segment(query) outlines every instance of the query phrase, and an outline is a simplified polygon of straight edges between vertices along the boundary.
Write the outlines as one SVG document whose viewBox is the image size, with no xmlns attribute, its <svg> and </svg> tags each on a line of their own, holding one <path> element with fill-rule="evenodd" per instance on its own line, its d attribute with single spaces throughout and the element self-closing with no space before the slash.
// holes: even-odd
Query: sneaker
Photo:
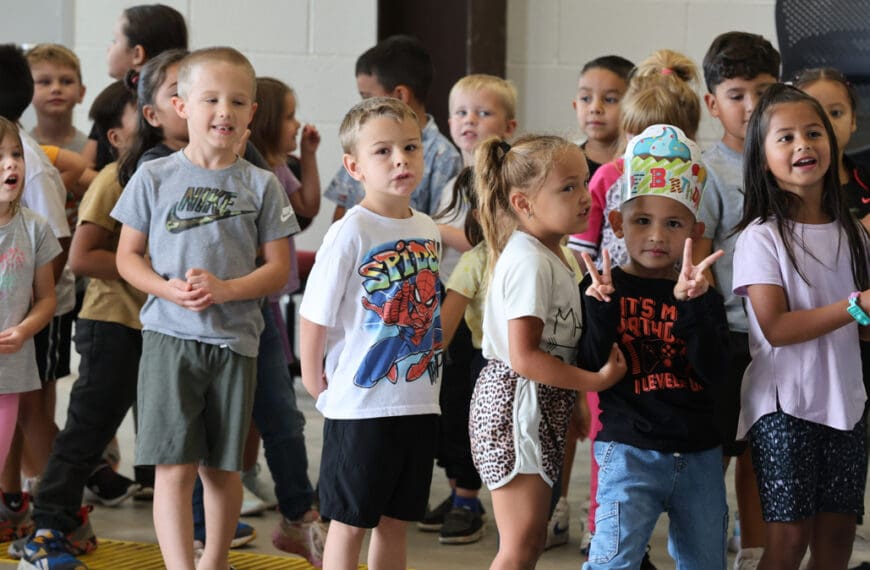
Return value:
<svg viewBox="0 0 870 570">
<path fill-rule="evenodd" d="M 134 481 L 114 471 L 109 464 L 104 463 L 92 473 L 87 482 L 84 492 L 85 501 L 97 503 L 106 506 L 113 507 L 118 505 L 128 498 L 132 496 L 140 489 L 140 485 Z"/>
<path fill-rule="evenodd" d="M 735 559 L 734 566 L 734 570 L 756 570 L 764 551 L 764 548 L 748 548 L 744 549 L 740 549 Z"/>
<path fill-rule="evenodd" d="M 81 522 L 79 526 L 71 532 L 66 535 L 65 538 L 70 547 L 70 551 L 75 557 L 93 552 L 97 547 L 97 539 L 90 521 L 89 514 L 93 508 L 91 505 L 81 506 L 78 516 Z M 29 536 L 10 543 L 8 549 L 8 553 L 11 558 L 16 559 L 21 559 L 24 555 L 27 543 L 34 537 Z"/>
<path fill-rule="evenodd" d="M 31 515 L 32 513 L 32 507 L 29 494 L 23 491 L 22 495 L 21 504 L 17 510 L 13 510 L 7 503 L 5 494 L 0 491 L 0 542 L 12 541 L 26 537 L 35 530 Z"/>
<path fill-rule="evenodd" d="M 322 566 L 323 549 L 326 537 L 326 527 L 320 523 L 320 517 L 318 511 L 310 510 L 294 522 L 282 517 L 272 536 L 272 542 L 275 548 L 287 552 L 299 555 L 308 560 L 310 564 L 318 568 Z"/>
<path fill-rule="evenodd" d="M 583 533 L 580 545 L 580 551 L 581 555 L 588 558 L 591 542 L 594 534 L 587 529 Z"/>
<path fill-rule="evenodd" d="M 244 488 L 252 497 L 246 499 L 243 503 L 241 514 L 243 516 L 258 515 L 265 511 L 277 507 L 278 501 L 274 489 L 274 483 L 269 476 L 269 479 L 260 476 L 261 469 L 258 463 L 253 468 L 242 473 L 242 481 Z"/>
<path fill-rule="evenodd" d="M 651 546 L 647 545 L 646 551 L 640 565 L 640 570 L 657 570 L 657 568 L 651 561 L 649 553 L 650 553 L 650 547 Z"/>
<path fill-rule="evenodd" d="M 425 532 L 439 532 L 444 524 L 444 519 L 446 515 L 453 507 L 453 496 L 451 494 L 434 509 L 430 511 L 428 508 L 422 520 L 417 522 L 418 529 Z"/>
<path fill-rule="evenodd" d="M 547 526 L 547 537 L 544 550 L 567 544 L 569 537 L 569 531 L 570 511 L 569 506 L 565 497 L 560 497 L 555 507 Z"/>
<path fill-rule="evenodd" d="M 485 526 L 483 520 L 484 511 L 481 505 L 481 511 L 474 511 L 470 509 L 461 507 L 454 507 L 444 516 L 443 523 L 440 530 L 439 542 L 442 544 L 470 544 L 478 541 L 484 536 Z"/>
<path fill-rule="evenodd" d="M 18 566 L 19 570 L 25 569 L 48 570 L 87 570 L 87 566 L 75 558 L 70 544 L 62 533 L 58 531 L 50 530 L 45 535 L 34 535 L 27 543 Z"/>
<path fill-rule="evenodd" d="M 238 548 L 252 542 L 256 537 L 256 532 L 253 526 L 240 521 L 236 525 L 236 531 L 233 540 L 231 541 L 230 548 Z M 197 528 L 195 531 L 194 550 L 204 548 L 205 542 L 205 537 L 197 534 Z"/>
</svg>

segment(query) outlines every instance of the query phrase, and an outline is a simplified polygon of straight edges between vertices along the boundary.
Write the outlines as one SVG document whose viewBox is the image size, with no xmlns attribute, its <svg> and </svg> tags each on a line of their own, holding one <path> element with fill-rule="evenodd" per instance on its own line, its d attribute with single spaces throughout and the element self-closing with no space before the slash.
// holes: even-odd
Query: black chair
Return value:
<svg viewBox="0 0 870 570">
<path fill-rule="evenodd" d="M 870 147 L 870 0 L 776 0 L 775 15 L 779 49 L 782 55 L 783 77 L 786 81 L 802 69 L 817 67 L 832 67 L 841 71 L 853 85 L 859 98 L 857 129 L 850 142 L 849 152 Z"/>
</svg>

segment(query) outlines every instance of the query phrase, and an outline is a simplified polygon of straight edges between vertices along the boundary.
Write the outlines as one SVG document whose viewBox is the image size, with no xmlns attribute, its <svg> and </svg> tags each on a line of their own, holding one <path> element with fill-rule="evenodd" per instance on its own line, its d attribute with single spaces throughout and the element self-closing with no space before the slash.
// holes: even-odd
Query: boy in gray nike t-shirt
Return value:
<svg viewBox="0 0 870 570">
<path fill-rule="evenodd" d="M 299 230 L 287 197 L 273 174 L 255 167 L 235 154 L 255 109 L 255 74 L 245 56 L 230 48 L 210 48 L 192 53 L 182 61 L 178 74 L 178 97 L 172 98 L 177 112 L 188 121 L 189 146 L 165 158 L 143 164 L 130 181 L 111 215 L 123 224 L 116 260 L 121 276 L 149 296 L 141 312 L 143 343 L 138 386 L 137 464 L 156 465 L 154 508 L 155 527 L 165 564 L 171 568 L 188 567 L 193 559 L 193 531 L 190 502 L 197 471 L 204 483 L 206 510 L 207 539 L 200 567 L 224 567 L 242 500 L 241 469 L 243 448 L 252 409 L 259 336 L 264 326 L 259 305 L 261 297 L 279 291 L 289 276 L 289 252 L 286 237 Z"/>
</svg>

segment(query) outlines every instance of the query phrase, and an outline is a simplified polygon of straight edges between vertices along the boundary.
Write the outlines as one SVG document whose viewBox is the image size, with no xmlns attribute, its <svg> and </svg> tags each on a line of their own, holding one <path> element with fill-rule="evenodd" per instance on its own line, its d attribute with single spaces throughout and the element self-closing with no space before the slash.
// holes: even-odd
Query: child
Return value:
<svg viewBox="0 0 870 570">
<path fill-rule="evenodd" d="M 709 175 L 705 200 L 701 204 L 699 218 L 705 225 L 703 238 L 696 241 L 695 260 L 701 260 L 716 248 L 726 251 L 722 259 L 711 268 L 714 284 L 724 297 L 729 326 L 732 379 L 721 386 L 716 413 L 723 439 L 723 450 L 726 466 L 732 456 L 737 458 L 734 475 L 740 530 L 740 543 L 734 570 L 752 570 L 755 566 L 764 548 L 764 531 L 755 477 L 747 444 L 736 439 L 737 419 L 739 415 L 741 386 L 749 357 L 748 321 L 743 301 L 732 293 L 733 254 L 737 236 L 733 231 L 743 212 L 743 150 L 748 120 L 763 92 L 779 80 L 780 55 L 769 41 L 759 35 L 742 32 L 727 32 L 715 38 L 705 56 L 703 64 L 705 82 L 709 92 L 703 96 L 708 110 L 723 126 L 723 139 L 704 152 L 703 159 Z"/>
<path fill-rule="evenodd" d="M 116 80 L 123 80 L 129 71 L 139 71 L 147 61 L 165 51 L 176 49 L 187 50 L 188 36 L 186 24 L 182 15 L 172 7 L 161 4 L 134 5 L 125 9 L 117 20 L 112 33 L 112 40 L 107 52 L 108 75 Z M 89 135 L 89 140 L 82 154 L 88 163 L 98 171 L 113 160 L 111 146 L 92 129 Z"/>
<path fill-rule="evenodd" d="M 54 278 L 51 260 L 61 253 L 61 248 L 44 219 L 22 206 L 20 201 L 25 179 L 25 166 L 23 149 L 17 127 L 10 121 L 0 116 L 0 230 L 0 299 L 0 425 L 0 464 L 5 465 L 16 426 L 20 393 L 39 389 L 40 385 L 32 337 L 50 322 L 55 308 Z M 29 527 L 29 518 L 21 515 L 28 512 L 26 501 L 18 514 L 8 507 L 5 497 L 2 504 L 3 520 L 0 529 L 0 540 L 6 541 L 18 538 Z"/>
<path fill-rule="evenodd" d="M 461 170 L 461 159 L 454 146 L 439 132 L 433 117 L 426 113 L 425 104 L 433 74 L 433 68 L 430 56 L 419 40 L 409 36 L 392 36 L 382 41 L 362 54 L 356 62 L 356 80 L 361 97 L 386 96 L 398 98 L 413 109 L 423 132 L 424 172 L 412 196 L 412 207 L 421 212 L 432 215 L 438 210 L 441 190 Z M 349 175 L 344 168 L 340 168 L 323 195 L 336 204 L 333 220 L 339 220 L 349 208 L 360 202 L 364 194 L 362 186 Z"/>
<path fill-rule="evenodd" d="M 64 211 L 65 189 L 58 173 L 34 139 L 23 130 L 19 131 L 24 153 L 25 167 L 21 205 L 44 217 L 64 250 L 52 260 L 57 304 L 55 311 L 56 317 L 34 337 L 38 370 L 43 384 L 43 389 L 22 393 L 19 398 L 18 431 L 5 466 L 0 486 L 3 490 L 4 505 L 0 510 L 0 520 L 11 520 L 25 513 L 29 525 L 29 500 L 21 491 L 22 442 L 27 442 L 26 469 L 30 476 L 38 475 L 44 468 L 57 427 L 54 423 L 53 410 L 54 382 L 56 375 L 59 316 L 71 311 L 75 302 L 73 276 L 66 263 L 70 232 Z M 0 116 L 17 123 L 26 108 L 30 105 L 33 93 L 33 79 L 25 55 L 16 45 L 7 44 L 0 46 L 0 82 L 3 86 L 0 102 Z"/>
<path fill-rule="evenodd" d="M 581 145 L 587 160 L 591 180 L 600 166 L 617 158 L 621 139 L 621 101 L 628 87 L 629 76 L 635 65 L 631 61 L 616 55 L 610 55 L 597 58 L 586 63 L 581 70 L 576 94 L 572 102 L 579 128 L 587 138 Z M 567 544 L 569 537 L 570 511 L 567 498 L 577 442 L 593 432 L 592 420 L 597 426 L 597 397 L 594 392 L 578 398 L 568 429 L 564 462 L 559 481 L 559 488 L 554 490 L 554 510 L 549 521 L 546 548 Z M 574 250 L 572 256 L 579 263 L 583 242 L 583 234 L 575 234 L 568 237 L 568 247 Z M 590 402 L 596 405 L 595 409 L 588 408 Z M 592 531 L 595 525 L 590 525 Z"/>
<path fill-rule="evenodd" d="M 596 528 L 584 570 L 639 567 L 659 515 L 666 510 L 670 520 L 669 550 L 680 568 L 724 569 L 726 565 L 725 537 L 727 514 L 718 432 L 712 418 L 714 385 L 725 380 L 728 363 L 726 321 L 721 294 L 711 289 L 703 273 L 723 252 L 714 253 L 695 266 L 692 262 L 692 240 L 703 228 L 695 221 L 706 177 L 697 146 L 677 127 L 655 124 L 630 141 L 625 156 L 626 190 L 620 210 L 610 216 L 614 231 L 626 244 L 629 261 L 611 271 L 606 249 L 600 275 L 589 254 L 583 255 L 589 272 L 580 289 L 585 287 L 584 308 L 589 322 L 580 345 L 580 362 L 593 367 L 603 362 L 614 339 L 627 356 L 628 372 L 613 388 L 599 393 L 602 427 L 594 444 L 598 473 Z M 682 260 L 680 272 L 674 266 Z"/>
<path fill-rule="evenodd" d="M 869 339 L 867 309 L 870 305 L 868 256 L 870 236 L 849 211 L 839 184 L 836 135 L 822 107 L 812 98 L 791 86 L 773 85 L 762 96 L 747 127 L 745 142 L 744 213 L 735 230 L 740 232 L 734 254 L 733 292 L 748 299 L 751 360 L 746 372 L 737 436 L 743 438 L 748 434 L 766 528 L 766 546 L 758 568 L 798 568 L 809 544 L 811 568 L 845 569 L 848 565 L 858 515 L 863 514 L 866 467 L 865 389 L 862 378 L 858 339 Z"/>
<path fill-rule="evenodd" d="M 586 160 L 580 148 L 557 136 L 524 136 L 512 146 L 494 137 L 484 142 L 477 151 L 476 186 L 481 206 L 481 219 L 492 269 L 484 311 L 483 332 L 483 355 L 489 361 L 479 377 L 472 397 L 469 426 L 473 459 L 484 483 L 490 488 L 500 541 L 493 567 L 533 567 L 543 551 L 552 486 L 561 468 L 567 422 L 578 390 L 602 390 L 624 374 L 624 360 L 614 344 L 607 362 L 597 373 L 573 367 L 582 322 L 575 277 L 560 246 L 564 235 L 584 230 L 589 209 Z"/>
<path fill-rule="evenodd" d="M 584 151 L 590 171 L 590 178 L 594 175 L 598 167 L 617 158 L 620 140 L 620 113 L 621 101 L 628 87 L 629 77 L 635 66 L 633 62 L 616 55 L 609 55 L 596 58 L 586 63 L 581 70 L 578 80 L 577 92 L 572 102 L 579 128 L 587 139 L 580 145 Z"/>
<path fill-rule="evenodd" d="M 31 135 L 42 144 L 54 145 L 78 153 L 82 152 L 87 141 L 87 135 L 74 127 L 73 122 L 74 107 L 82 102 L 86 89 L 82 82 L 79 59 L 70 49 L 58 44 L 38 44 L 27 52 L 27 57 L 33 77 L 35 87 L 32 102 L 37 118 L 37 124 L 31 131 Z"/>
<path fill-rule="evenodd" d="M 870 178 L 864 166 L 854 161 L 845 154 L 845 149 L 856 129 L 857 111 L 857 97 L 854 89 L 844 75 L 834 68 L 815 68 L 801 71 L 793 81 L 793 85 L 816 99 L 826 111 L 835 133 L 839 155 L 837 159 L 839 180 L 845 193 L 849 209 L 861 220 L 864 226 L 870 229 Z"/>
<path fill-rule="evenodd" d="M 247 58 L 232 48 L 214 48 L 196 51 L 183 60 L 178 73 L 178 96 L 172 99 L 177 113 L 188 122 L 189 143 L 183 150 L 140 166 L 111 214 L 123 224 L 116 258 L 120 276 L 150 296 L 140 315 L 143 326 L 143 345 L 138 384 L 139 431 L 137 437 L 137 464 L 156 464 L 154 521 L 165 564 L 172 568 L 193 568 L 193 528 L 190 503 L 197 472 L 202 476 L 208 508 L 205 514 L 208 539 L 199 565 L 211 568 L 226 567 L 227 553 L 234 534 L 242 494 L 240 476 L 242 450 L 252 408 L 259 337 L 264 325 L 257 300 L 279 289 L 288 277 L 289 257 L 286 237 L 297 229 L 291 208 L 277 180 L 237 157 L 236 149 L 255 111 L 255 74 Z M 258 265 L 258 249 L 262 250 L 262 264 Z"/>
<path fill-rule="evenodd" d="M 146 296 L 119 277 L 115 263 L 115 250 L 121 226 L 108 215 L 123 190 L 117 179 L 117 163 L 110 163 L 92 182 L 80 208 L 79 225 L 71 246 L 70 265 L 76 274 L 90 277 L 76 328 L 76 348 L 81 357 L 79 377 L 71 394 L 66 425 L 58 434 L 35 497 L 33 517 L 37 531 L 27 539 L 13 544 L 9 552 L 29 567 L 53 568 L 75 563 L 74 557 L 95 550 L 97 543 L 86 509 L 81 508 L 82 490 L 93 487 L 100 494 L 88 496 L 110 506 L 118 505 L 139 489 L 139 485 L 114 471 L 101 455 L 135 398 L 141 339 L 139 313 Z M 119 81 L 110 85 L 97 96 L 89 112 L 94 124 L 121 153 L 125 152 L 135 134 L 136 101 L 134 94 Z"/>
<path fill-rule="evenodd" d="M 345 167 L 351 177 L 364 185 L 365 197 L 328 231 L 311 272 L 300 309 L 300 346 L 303 382 L 325 419 L 320 478 L 320 508 L 331 521 L 324 552 L 325 568 L 355 570 L 366 529 L 374 528 L 368 551 L 368 565 L 373 568 L 406 568 L 406 521 L 417 521 L 424 515 L 435 453 L 441 352 L 438 268 L 439 235 L 432 219 L 410 207 L 411 197 L 424 172 L 423 143 L 418 118 L 410 107 L 395 98 L 377 97 L 364 100 L 349 111 L 339 128 Z"/>
</svg>

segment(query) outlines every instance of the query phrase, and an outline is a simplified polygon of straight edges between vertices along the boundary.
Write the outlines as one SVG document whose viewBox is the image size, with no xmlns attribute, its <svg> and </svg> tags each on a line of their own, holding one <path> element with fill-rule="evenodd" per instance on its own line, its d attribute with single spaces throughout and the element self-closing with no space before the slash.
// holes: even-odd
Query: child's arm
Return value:
<svg viewBox="0 0 870 570">
<path fill-rule="evenodd" d="M 190 310 L 200 311 L 213 303 L 206 301 L 207 294 L 200 289 L 195 289 L 185 281 L 177 278 L 166 280 L 154 271 L 149 260 L 146 255 L 147 235 L 125 224 L 123 224 L 116 255 L 116 260 L 118 271 L 122 278 L 141 291 L 170 301 Z"/>
<path fill-rule="evenodd" d="M 106 280 L 117 280 L 121 278 L 117 268 L 115 252 L 109 249 L 111 232 L 96 224 L 83 221 L 78 227 L 73 237 L 70 248 L 69 259 L 70 268 L 76 275 L 96 278 Z"/>
<path fill-rule="evenodd" d="M 446 348 L 450 344 L 458 326 L 471 299 L 466 297 L 454 290 L 448 288 L 448 292 L 441 306 L 441 319 L 443 339 L 443 347 Z"/>
<path fill-rule="evenodd" d="M 316 155 L 321 139 L 318 130 L 312 125 L 305 125 L 301 135 L 300 145 L 301 189 L 290 196 L 290 201 L 296 215 L 308 218 L 313 218 L 319 213 L 321 194 L 321 190 Z"/>
<path fill-rule="evenodd" d="M 218 278 L 208 271 L 200 268 L 190 268 L 186 274 L 187 283 L 194 289 L 205 293 L 208 304 L 220 304 L 232 301 L 257 299 L 279 291 L 288 280 L 290 270 L 289 243 L 285 236 L 262 244 L 262 255 L 264 263 L 248 274 L 239 278 L 224 280 Z"/>
<path fill-rule="evenodd" d="M 442 243 L 460 252 L 464 252 L 470 250 L 472 246 L 469 242 L 465 234 L 464 230 L 445 224 L 437 224 L 438 229 L 441 237 Z"/>
<path fill-rule="evenodd" d="M 327 387 L 327 380 L 324 376 L 323 360 L 326 344 L 326 338 L 327 330 L 325 326 L 320 325 L 300 316 L 300 361 L 303 384 L 310 395 L 316 399 Z"/>
<path fill-rule="evenodd" d="M 542 350 L 539 346 L 543 333 L 544 323 L 540 318 L 530 316 L 510 320 L 508 324 L 508 337 L 511 366 L 517 373 L 540 383 L 571 390 L 584 391 L 600 391 L 608 388 L 620 380 L 626 372 L 625 359 L 615 343 L 612 346 L 607 362 L 596 372 L 581 369 L 566 363 Z"/>
<path fill-rule="evenodd" d="M 819 308 L 791 311 L 788 306 L 788 301 L 784 290 L 780 285 L 756 284 L 747 286 L 747 292 L 750 299 L 753 311 L 765 337 L 772 346 L 782 346 L 804 342 L 820 337 L 855 321 L 847 312 L 848 303 L 846 299 Z M 865 290 L 860 295 L 859 304 L 863 307 L 870 307 L 870 290 Z"/>
<path fill-rule="evenodd" d="M 80 184 L 80 180 L 85 171 L 87 166 L 83 157 L 79 154 L 59 147 L 53 163 L 59 172 L 62 180 L 66 189 L 78 198 L 81 198 L 88 186 Z"/>
<path fill-rule="evenodd" d="M 56 307 L 55 285 L 52 264 L 46 263 L 36 269 L 34 276 L 33 291 L 33 303 L 26 317 L 18 324 L 0 332 L 0 353 L 10 354 L 19 351 L 27 340 L 33 337 L 50 322 L 54 314 Z"/>
</svg>

